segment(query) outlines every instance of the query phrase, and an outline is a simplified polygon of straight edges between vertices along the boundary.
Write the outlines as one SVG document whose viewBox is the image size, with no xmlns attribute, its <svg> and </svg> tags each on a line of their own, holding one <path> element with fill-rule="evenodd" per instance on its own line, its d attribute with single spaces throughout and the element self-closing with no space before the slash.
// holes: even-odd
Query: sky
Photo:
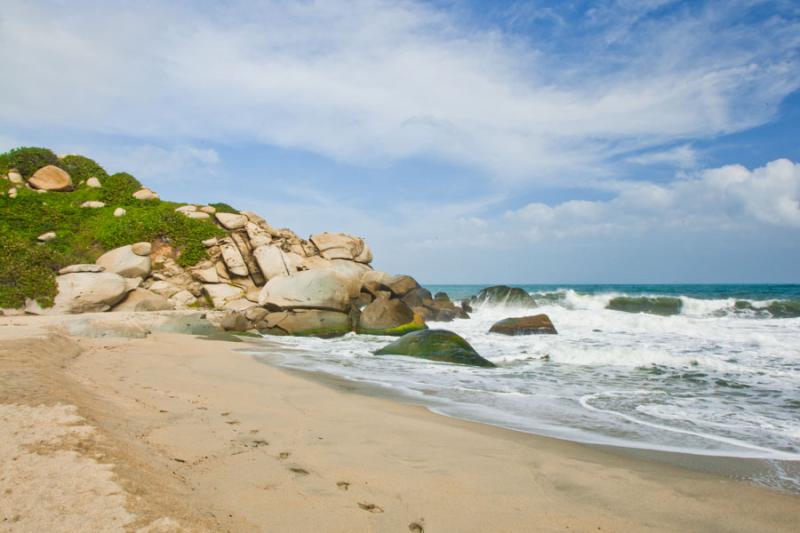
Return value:
<svg viewBox="0 0 800 533">
<path fill-rule="evenodd" d="M 795 1 L 707 1 L 637 0 L 492 2 L 473 0 L 170 1 L 4 0 L 0 16 L 0 152 L 17 146 L 47 146 L 61 154 L 81 152 L 111 171 L 129 171 L 167 200 L 226 203 L 262 214 L 273 226 L 293 228 L 301 237 L 323 231 L 343 231 L 364 237 L 374 250 L 376 269 L 410 274 L 425 283 L 800 283 L 800 5 Z"/>
</svg>

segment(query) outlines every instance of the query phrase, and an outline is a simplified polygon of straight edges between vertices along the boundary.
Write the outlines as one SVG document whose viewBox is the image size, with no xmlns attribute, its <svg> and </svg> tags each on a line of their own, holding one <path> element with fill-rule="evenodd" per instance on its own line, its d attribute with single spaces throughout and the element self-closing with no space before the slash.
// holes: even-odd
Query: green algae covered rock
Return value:
<svg viewBox="0 0 800 533">
<path fill-rule="evenodd" d="M 451 331 L 443 330 L 432 330 L 428 329 L 409 333 L 388 345 L 374 352 L 377 355 L 402 355 L 421 358 L 430 360 L 482 367 L 496 367 L 493 363 L 480 356 L 466 340 Z"/>
<path fill-rule="evenodd" d="M 614 297 L 606 307 L 608 309 L 632 313 L 644 313 L 665 316 L 675 315 L 680 313 L 682 308 L 682 302 L 679 298 L 669 297 L 628 297 Z"/>
</svg>

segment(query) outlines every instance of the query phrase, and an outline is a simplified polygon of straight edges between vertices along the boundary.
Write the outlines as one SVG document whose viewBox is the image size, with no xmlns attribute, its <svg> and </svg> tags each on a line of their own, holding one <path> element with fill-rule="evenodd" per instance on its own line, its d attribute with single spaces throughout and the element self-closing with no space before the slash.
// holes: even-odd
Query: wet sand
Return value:
<svg viewBox="0 0 800 533">
<path fill-rule="evenodd" d="M 152 333 L 143 338 L 70 336 L 64 327 L 73 317 L 0 317 L 0 462 L 0 531 L 74 531 L 77 523 L 85 530 L 156 531 L 788 531 L 800 524 L 800 497 L 747 483 L 613 451 L 442 417 L 419 406 L 348 391 L 346 383 L 330 386 L 259 362 L 243 351 L 243 343 L 203 340 L 180 334 Z M 139 321 L 143 318 L 105 316 L 97 320 Z"/>
</svg>

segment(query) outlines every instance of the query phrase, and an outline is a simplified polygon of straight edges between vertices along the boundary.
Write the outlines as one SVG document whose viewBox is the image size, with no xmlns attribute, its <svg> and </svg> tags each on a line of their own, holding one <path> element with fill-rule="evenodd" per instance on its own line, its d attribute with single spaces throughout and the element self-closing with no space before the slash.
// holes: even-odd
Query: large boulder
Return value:
<svg viewBox="0 0 800 533">
<path fill-rule="evenodd" d="M 147 277 L 151 270 L 151 263 L 149 255 L 140 255 L 135 253 L 134 246 L 136 246 L 136 251 L 143 249 L 145 244 L 149 246 L 149 243 L 138 243 L 135 245 L 128 245 L 111 250 L 100 256 L 96 261 L 97 265 L 104 267 L 105 271 L 115 273 L 125 277 Z"/>
<path fill-rule="evenodd" d="M 261 245 L 253 250 L 253 255 L 255 260 L 264 276 L 268 280 L 281 276 L 287 276 L 295 270 L 290 271 L 289 267 L 290 260 L 285 253 L 279 247 L 270 245 Z"/>
<path fill-rule="evenodd" d="M 495 367 L 493 363 L 480 356 L 467 341 L 455 333 L 445 330 L 433 330 L 427 329 L 406 334 L 390 344 L 374 352 L 377 355 L 403 355 L 438 361 L 483 367 Z"/>
<path fill-rule="evenodd" d="M 337 273 L 346 282 L 349 294 L 351 298 L 358 298 L 362 287 L 362 278 L 365 273 L 370 270 L 366 265 L 345 260 L 332 260 L 327 262 L 327 268 Z"/>
<path fill-rule="evenodd" d="M 262 332 L 273 334 L 286 334 L 296 336 L 311 336 L 325 338 L 340 336 L 352 331 L 352 324 L 350 316 L 346 313 L 335 311 L 311 309 L 299 309 L 291 311 L 284 311 L 269 313 L 264 319 Z"/>
<path fill-rule="evenodd" d="M 244 228 L 248 220 L 244 215 L 231 213 L 214 213 L 217 220 L 225 229 L 232 230 Z"/>
<path fill-rule="evenodd" d="M 217 283 L 215 284 L 203 284 L 203 290 L 211 300 L 214 307 L 218 309 L 224 308 L 226 303 L 243 298 L 244 296 L 244 291 L 239 287 L 225 283 Z"/>
<path fill-rule="evenodd" d="M 391 292 L 398 297 L 402 298 L 404 296 L 412 290 L 417 288 L 421 285 L 413 278 L 406 275 L 397 275 L 383 281 L 383 284 L 388 287 Z"/>
<path fill-rule="evenodd" d="M 364 334 L 400 336 L 412 331 L 427 329 L 424 320 L 416 314 L 401 300 L 381 298 L 372 302 L 361 310 L 356 332 Z"/>
<path fill-rule="evenodd" d="M 475 305 L 482 305 L 486 304 L 493 305 L 503 305 L 523 307 L 534 307 L 536 304 L 535 300 L 525 291 L 521 288 L 500 285 L 483 288 L 477 295 L 472 297 L 470 302 Z"/>
<path fill-rule="evenodd" d="M 51 312 L 56 313 L 70 313 L 101 312 L 106 311 L 123 299 L 126 294 L 131 287 L 125 278 L 115 273 L 109 272 L 90 273 L 86 272 L 77 272 L 56 276 L 58 291 Z"/>
<path fill-rule="evenodd" d="M 229 238 L 225 238 L 219 241 L 222 258 L 229 272 L 233 275 L 242 277 L 247 276 L 249 272 L 244 259 L 239 249 L 233 241 Z"/>
<path fill-rule="evenodd" d="M 371 252 L 363 239 L 342 233 L 331 233 L 325 232 L 310 236 L 311 242 L 319 249 L 321 256 L 327 259 L 337 259 L 356 260 L 363 263 L 368 263 L 372 261 L 372 256 Z"/>
<path fill-rule="evenodd" d="M 511 318 L 507 318 L 496 323 L 490 328 L 490 333 L 496 333 L 515 336 L 518 335 L 543 334 L 557 334 L 557 331 L 550 319 L 546 314 L 537 314 L 539 315 Z"/>
<path fill-rule="evenodd" d="M 422 287 L 417 287 L 412 289 L 402 296 L 402 300 L 411 307 L 423 306 L 427 302 L 434 301 L 430 291 Z"/>
<path fill-rule="evenodd" d="M 73 189 L 73 184 L 70 175 L 65 171 L 53 165 L 48 165 L 41 168 L 35 172 L 28 182 L 30 186 L 36 189 L 48 191 L 69 191 Z"/>
<path fill-rule="evenodd" d="M 262 289 L 259 295 L 258 304 L 271 309 L 285 310 L 290 309 L 321 309 L 339 311 L 348 311 L 350 304 L 350 298 L 347 286 L 347 282 L 336 273 L 328 269 L 318 271 L 303 271 L 290 276 L 281 276 L 270 279 Z"/>
</svg>

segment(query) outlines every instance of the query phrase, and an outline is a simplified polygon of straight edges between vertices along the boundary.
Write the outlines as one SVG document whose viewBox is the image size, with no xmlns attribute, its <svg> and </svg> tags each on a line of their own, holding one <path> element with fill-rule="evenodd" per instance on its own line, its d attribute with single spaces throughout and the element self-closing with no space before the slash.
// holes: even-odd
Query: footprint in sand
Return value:
<svg viewBox="0 0 800 533">
<path fill-rule="evenodd" d="M 299 475 L 309 475 L 308 471 L 300 467 L 290 467 L 289 469 L 290 471 Z"/>
<path fill-rule="evenodd" d="M 423 528 L 424 520 L 422 519 L 418 520 L 420 521 L 410 523 L 408 526 L 409 531 L 413 533 L 424 533 L 424 526 Z"/>
<path fill-rule="evenodd" d="M 231 420 L 224 422 L 229 425 L 238 425 L 241 423 L 237 420 Z"/>
<path fill-rule="evenodd" d="M 382 513 L 385 511 L 381 507 L 375 504 L 366 502 L 358 502 L 358 506 L 362 509 L 369 512 L 374 513 Z"/>
<path fill-rule="evenodd" d="M 279 459 L 284 460 L 288 458 L 291 454 L 290 452 L 280 452 L 279 455 Z"/>
<path fill-rule="evenodd" d="M 268 441 L 259 439 L 260 440 L 253 440 L 251 443 L 251 447 L 255 447 L 268 446 L 269 442 Z"/>
<path fill-rule="evenodd" d="M 345 481 L 340 481 L 335 485 L 341 490 L 345 491 L 349 490 L 350 483 Z"/>
</svg>

